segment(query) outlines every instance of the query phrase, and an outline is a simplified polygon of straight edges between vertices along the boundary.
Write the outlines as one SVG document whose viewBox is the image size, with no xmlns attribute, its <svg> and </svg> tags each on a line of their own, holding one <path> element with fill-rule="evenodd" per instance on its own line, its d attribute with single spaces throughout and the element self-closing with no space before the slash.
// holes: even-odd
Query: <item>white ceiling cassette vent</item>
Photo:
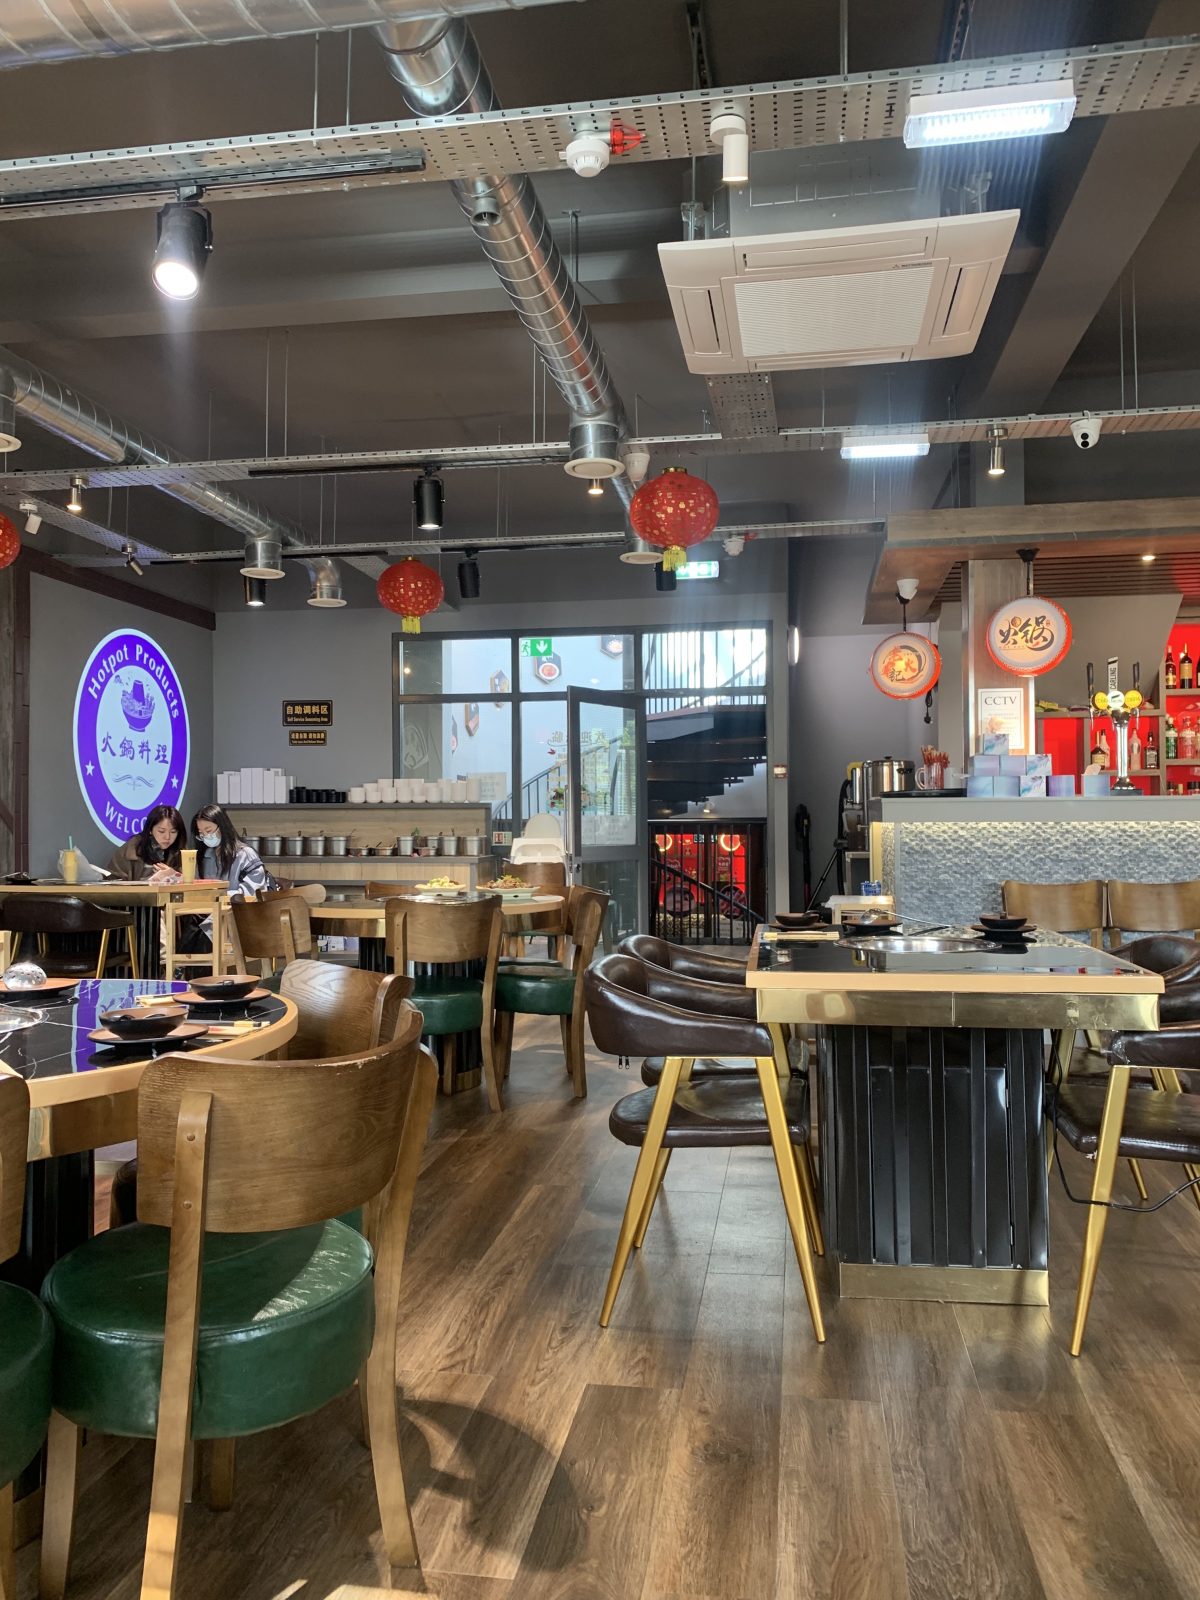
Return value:
<svg viewBox="0 0 1200 1600">
<path fill-rule="evenodd" d="M 659 255 L 690 372 L 713 375 L 911 361 L 965 355 L 974 348 L 1016 230 L 1020 212 L 1011 210 L 855 226 L 659 244 Z"/>
</svg>

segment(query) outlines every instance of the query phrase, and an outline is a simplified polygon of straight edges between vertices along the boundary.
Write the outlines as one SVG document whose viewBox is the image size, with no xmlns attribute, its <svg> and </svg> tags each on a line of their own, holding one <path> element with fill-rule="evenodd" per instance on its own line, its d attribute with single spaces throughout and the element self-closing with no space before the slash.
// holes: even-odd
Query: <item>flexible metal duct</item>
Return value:
<svg viewBox="0 0 1200 1600">
<path fill-rule="evenodd" d="M 0 7 L 0 69 L 36 63 L 283 37 L 414 19 L 429 19 L 513 9 L 558 2 L 554 0 L 4 0 Z"/>
<path fill-rule="evenodd" d="M 486 174 L 451 182 L 451 188 L 570 411 L 572 458 L 566 469 L 585 476 L 608 476 L 619 461 L 617 445 L 625 430 L 623 408 L 545 214 L 527 176 Z M 490 112 L 501 108 L 469 27 L 459 18 L 436 21 L 393 23 L 376 28 L 392 74 L 412 111 L 421 117 Z"/>
</svg>

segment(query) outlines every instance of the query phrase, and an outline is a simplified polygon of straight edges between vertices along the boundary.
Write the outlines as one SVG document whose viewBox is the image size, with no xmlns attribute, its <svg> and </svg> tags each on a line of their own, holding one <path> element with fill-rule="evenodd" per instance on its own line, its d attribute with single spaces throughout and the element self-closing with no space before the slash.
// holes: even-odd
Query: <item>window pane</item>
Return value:
<svg viewBox="0 0 1200 1600">
<path fill-rule="evenodd" d="M 632 709 L 584 703 L 580 709 L 581 785 L 581 845 L 607 847 L 638 843 L 636 805 L 638 775 L 637 771 L 636 716 Z"/>
<path fill-rule="evenodd" d="M 550 812 L 564 822 L 567 775 L 567 708 L 565 700 L 547 699 L 539 702 L 524 702 L 521 708 L 522 818 L 525 823 L 533 815 Z"/>
<path fill-rule="evenodd" d="M 507 702 L 498 707 L 487 701 L 465 701 L 439 704 L 405 704 L 400 707 L 403 759 L 401 776 L 429 781 L 480 778 L 480 799 L 501 809 L 511 790 L 511 745 L 512 707 Z"/>
<path fill-rule="evenodd" d="M 481 698 L 486 694 L 505 694 L 511 691 L 511 643 L 509 638 L 466 638 L 449 640 L 430 635 L 402 639 L 398 646 L 400 654 L 400 688 L 402 694 L 470 694 Z"/>
<path fill-rule="evenodd" d="M 523 637 L 520 642 L 520 690 L 525 693 L 561 693 L 567 687 L 619 690 L 633 688 L 633 641 L 630 635 L 598 634 L 545 637 Z"/>
<path fill-rule="evenodd" d="M 765 627 L 748 627 L 716 630 L 675 630 L 645 635 L 643 642 L 643 667 L 644 687 L 648 690 L 735 687 L 758 687 L 766 684 L 767 636 Z"/>
</svg>

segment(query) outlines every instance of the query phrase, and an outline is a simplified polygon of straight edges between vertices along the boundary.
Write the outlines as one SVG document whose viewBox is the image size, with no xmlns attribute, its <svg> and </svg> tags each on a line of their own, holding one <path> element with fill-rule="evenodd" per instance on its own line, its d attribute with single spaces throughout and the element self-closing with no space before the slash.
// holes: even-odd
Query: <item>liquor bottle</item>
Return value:
<svg viewBox="0 0 1200 1600">
<path fill-rule="evenodd" d="M 1153 723 L 1149 729 L 1143 753 L 1144 766 L 1146 770 L 1159 770 L 1159 752 Z"/>
<path fill-rule="evenodd" d="M 1143 746 L 1135 725 L 1129 733 L 1128 746 L 1128 764 L 1131 771 L 1140 770 L 1143 766 Z"/>
<path fill-rule="evenodd" d="M 1164 758 L 1168 763 L 1173 762 L 1177 759 L 1178 741 L 1177 731 L 1173 723 L 1168 720 L 1164 734 Z"/>
<path fill-rule="evenodd" d="M 1189 654 L 1186 642 L 1183 642 L 1178 668 L 1179 684 L 1180 690 L 1192 690 L 1195 686 L 1193 661 Z"/>
<path fill-rule="evenodd" d="M 1164 674 L 1166 690 L 1173 690 L 1178 688 L 1178 677 L 1172 648 L 1168 645 L 1166 656 Z"/>
</svg>

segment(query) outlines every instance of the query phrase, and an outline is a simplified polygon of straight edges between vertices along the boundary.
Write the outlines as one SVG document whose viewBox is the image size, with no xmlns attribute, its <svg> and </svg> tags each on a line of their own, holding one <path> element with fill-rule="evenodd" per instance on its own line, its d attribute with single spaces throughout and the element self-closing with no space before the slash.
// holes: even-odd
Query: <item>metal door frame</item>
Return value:
<svg viewBox="0 0 1200 1600">
<path fill-rule="evenodd" d="M 577 864 L 635 859 L 637 865 L 638 897 L 638 928 L 644 931 L 648 926 L 648 798 L 647 785 L 646 694 L 636 691 L 609 691 L 567 687 L 567 746 L 568 802 L 566 812 L 568 827 L 567 845 L 572 871 Z M 582 754 L 580 710 L 585 702 L 634 712 L 635 748 L 639 755 L 638 776 L 635 794 L 635 843 L 631 846 L 582 846 Z"/>
</svg>

